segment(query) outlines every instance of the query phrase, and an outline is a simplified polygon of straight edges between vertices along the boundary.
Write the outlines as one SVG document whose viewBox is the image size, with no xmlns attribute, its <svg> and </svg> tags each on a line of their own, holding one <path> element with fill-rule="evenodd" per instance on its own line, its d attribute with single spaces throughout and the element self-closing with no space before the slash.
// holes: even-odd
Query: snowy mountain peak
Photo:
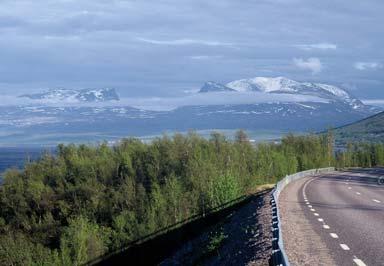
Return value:
<svg viewBox="0 0 384 266">
<path fill-rule="evenodd" d="M 234 91 L 234 89 L 232 89 L 226 86 L 219 83 L 218 83 L 211 81 L 207 81 L 202 87 L 199 92 L 211 92 L 228 91 Z"/>
<path fill-rule="evenodd" d="M 237 91 L 253 91 L 272 92 L 279 91 L 284 92 L 282 91 L 289 92 L 296 92 L 295 87 L 299 85 L 299 83 L 293 80 L 282 77 L 268 78 L 270 77 L 256 77 L 249 79 L 243 79 L 231 82 L 226 85 L 228 87 L 233 89 Z"/>
<path fill-rule="evenodd" d="M 114 89 L 106 88 L 101 89 L 83 89 L 79 90 L 65 89 L 52 89 L 45 92 L 32 94 L 25 94 L 18 97 L 28 98 L 34 100 L 40 100 L 50 102 L 68 102 L 72 103 L 81 102 L 87 103 L 94 102 L 99 102 L 118 101 L 120 100 L 118 95 Z"/>
<path fill-rule="evenodd" d="M 280 94 L 291 94 L 315 96 L 330 101 L 334 101 L 348 105 L 354 109 L 364 108 L 364 104 L 345 90 L 336 86 L 321 83 L 299 82 L 283 77 L 254 77 L 256 78 L 242 79 L 230 82 L 225 85 L 214 83 L 218 86 L 222 86 L 238 92 L 251 92 L 253 91 L 258 92 Z M 214 90 L 200 90 L 200 92 L 208 92 Z"/>
</svg>

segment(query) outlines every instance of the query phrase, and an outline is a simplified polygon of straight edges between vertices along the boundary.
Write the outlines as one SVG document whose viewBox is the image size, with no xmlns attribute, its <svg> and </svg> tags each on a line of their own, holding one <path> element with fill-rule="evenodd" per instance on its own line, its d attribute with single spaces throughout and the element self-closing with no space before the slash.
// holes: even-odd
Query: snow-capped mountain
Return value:
<svg viewBox="0 0 384 266">
<path fill-rule="evenodd" d="M 213 82 L 206 82 L 199 92 L 204 93 L 193 99 L 211 98 L 215 101 L 211 104 L 201 105 L 201 103 L 186 104 L 170 111 L 155 111 L 143 110 L 123 105 L 122 101 L 114 103 L 120 98 L 113 89 L 87 90 L 67 90 L 59 89 L 41 93 L 21 96 L 36 100 L 29 101 L 24 105 L 0 106 L 0 145 L 24 143 L 32 144 L 70 142 L 84 142 L 104 140 L 115 140 L 128 136 L 140 136 L 161 134 L 165 131 L 212 130 L 234 130 L 240 128 L 251 131 L 263 131 L 296 132 L 321 131 L 330 127 L 336 127 L 362 119 L 381 111 L 379 108 L 365 105 L 358 99 L 339 87 L 320 83 L 299 82 L 284 78 L 258 78 L 239 80 L 224 85 Z M 227 93 L 229 97 L 230 103 L 217 104 L 217 98 Z M 75 105 L 50 105 L 51 102 L 75 102 Z M 241 99 L 247 97 L 246 103 L 237 103 L 235 97 L 238 92 Z M 97 104 L 106 101 L 112 101 L 107 104 Z M 264 95 L 269 100 L 261 100 Z M 97 102 L 93 104 L 85 104 L 89 102 Z M 251 97 L 256 97 L 254 102 Z"/>
<path fill-rule="evenodd" d="M 30 94 L 25 94 L 18 97 L 28 98 L 34 100 L 40 100 L 48 102 L 70 102 L 68 103 L 77 102 L 100 102 L 115 101 L 119 101 L 119 97 L 115 89 L 106 88 L 102 89 L 83 89 L 79 90 L 63 89 L 52 89 L 42 93 Z"/>
<path fill-rule="evenodd" d="M 269 77 L 255 77 L 255 78 L 236 80 L 224 85 L 216 83 L 211 91 L 205 84 L 200 91 L 200 93 L 218 91 L 214 88 L 219 87 L 228 88 L 234 91 L 241 92 L 247 92 L 254 91 L 267 93 L 284 94 L 309 95 L 319 97 L 326 100 L 346 104 L 355 109 L 364 109 L 365 105 L 358 99 L 345 90 L 336 86 L 321 83 L 299 82 L 282 77 L 277 77 L 273 78 Z"/>
<path fill-rule="evenodd" d="M 219 83 L 218 83 L 211 81 L 207 81 L 202 87 L 199 92 L 212 92 L 229 91 L 235 91 L 235 89 L 233 89 Z"/>
</svg>

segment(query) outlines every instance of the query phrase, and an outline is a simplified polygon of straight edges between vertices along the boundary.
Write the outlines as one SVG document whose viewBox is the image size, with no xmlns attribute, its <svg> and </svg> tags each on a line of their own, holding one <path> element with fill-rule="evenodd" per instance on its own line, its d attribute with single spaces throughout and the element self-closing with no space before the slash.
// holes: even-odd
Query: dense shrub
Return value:
<svg viewBox="0 0 384 266">
<path fill-rule="evenodd" d="M 146 144 L 136 139 L 125 139 L 115 146 L 109 147 L 105 144 L 96 146 L 82 145 L 60 145 L 55 155 L 46 154 L 39 160 L 26 165 L 23 171 L 9 170 L 0 189 L 0 265 L 78 265 L 121 247 L 134 240 L 211 208 L 219 206 L 251 191 L 260 184 L 274 183 L 285 175 L 310 168 L 325 167 L 334 164 L 332 136 L 297 136 L 289 135 L 279 143 L 252 145 L 243 131 L 239 132 L 234 141 L 230 141 L 220 134 L 213 133 L 210 139 L 204 139 L 193 133 L 186 136 L 176 135 L 171 138 L 165 136 Z M 340 164 L 369 166 L 383 163 L 383 146 L 365 146 L 361 148 L 351 148 L 344 153 L 337 153 Z"/>
</svg>

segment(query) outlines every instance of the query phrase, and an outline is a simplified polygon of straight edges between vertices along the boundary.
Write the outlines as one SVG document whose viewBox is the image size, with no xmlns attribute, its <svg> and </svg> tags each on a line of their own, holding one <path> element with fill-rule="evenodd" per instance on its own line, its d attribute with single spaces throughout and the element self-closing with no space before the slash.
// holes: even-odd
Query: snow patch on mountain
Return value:
<svg viewBox="0 0 384 266">
<path fill-rule="evenodd" d="M 219 83 L 218 83 L 211 81 L 207 81 L 200 90 L 200 92 L 211 92 L 216 91 L 214 92 L 227 91 L 235 91 L 235 90 Z"/>
<path fill-rule="evenodd" d="M 51 103 L 59 103 L 63 102 L 68 103 L 84 102 L 85 103 L 100 102 L 119 101 L 120 99 L 115 89 L 104 88 L 102 89 L 83 89 L 79 90 L 65 89 L 52 89 L 45 92 L 40 93 L 20 95 L 19 97 Z"/>
<path fill-rule="evenodd" d="M 243 79 L 231 82 L 226 85 L 228 87 L 234 90 L 239 91 L 251 91 L 272 92 L 278 91 L 285 92 L 296 92 L 295 87 L 299 85 L 298 82 L 281 77 L 272 78 L 262 77 L 257 77 L 250 79 Z"/>
<path fill-rule="evenodd" d="M 367 107 L 358 99 L 345 90 L 336 86 L 321 83 L 299 82 L 283 77 L 256 77 L 254 78 L 237 80 L 221 86 L 231 89 L 237 92 L 258 92 L 278 94 L 283 94 L 306 95 L 319 97 L 331 101 L 348 105 L 354 109 L 363 109 Z M 210 92 L 207 88 L 199 90 L 201 92 Z"/>
</svg>

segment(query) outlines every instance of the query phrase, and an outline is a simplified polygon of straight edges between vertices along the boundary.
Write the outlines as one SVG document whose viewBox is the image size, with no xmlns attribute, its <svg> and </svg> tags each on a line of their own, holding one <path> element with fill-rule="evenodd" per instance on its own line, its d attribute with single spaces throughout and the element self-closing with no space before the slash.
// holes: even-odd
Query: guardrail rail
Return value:
<svg viewBox="0 0 384 266">
<path fill-rule="evenodd" d="M 318 174 L 331 172 L 336 170 L 333 166 L 328 168 L 313 169 L 301 172 L 300 172 L 287 176 L 277 183 L 275 187 L 271 196 L 272 216 L 272 233 L 273 237 L 272 242 L 272 248 L 273 248 L 271 261 L 273 265 L 277 266 L 279 265 L 286 266 L 290 265 L 287 255 L 284 248 L 281 226 L 281 218 L 279 212 L 278 202 L 280 193 L 288 184 L 292 182 L 305 177 L 312 176 Z"/>
</svg>

